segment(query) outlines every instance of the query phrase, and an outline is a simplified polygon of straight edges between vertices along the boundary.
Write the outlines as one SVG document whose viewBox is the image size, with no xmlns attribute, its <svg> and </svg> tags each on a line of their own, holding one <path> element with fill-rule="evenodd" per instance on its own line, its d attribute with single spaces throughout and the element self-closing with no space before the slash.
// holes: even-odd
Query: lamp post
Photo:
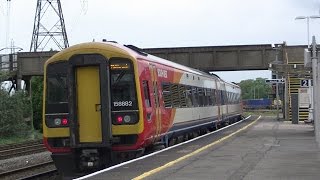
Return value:
<svg viewBox="0 0 320 180">
<path fill-rule="evenodd" d="M 298 16 L 294 19 L 297 20 L 302 20 L 306 19 L 307 21 L 307 34 L 308 42 L 307 46 L 309 47 L 309 23 L 310 19 L 316 19 L 320 18 L 320 16 L 316 15 L 311 15 L 313 16 Z"/>
</svg>

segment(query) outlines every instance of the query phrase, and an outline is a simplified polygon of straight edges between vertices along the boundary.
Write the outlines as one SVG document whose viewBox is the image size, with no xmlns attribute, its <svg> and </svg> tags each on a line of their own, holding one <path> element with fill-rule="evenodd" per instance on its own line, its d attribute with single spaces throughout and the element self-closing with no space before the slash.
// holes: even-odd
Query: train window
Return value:
<svg viewBox="0 0 320 180">
<path fill-rule="evenodd" d="M 134 71 L 131 60 L 120 58 L 111 58 L 110 61 L 110 76 L 112 104 L 112 110 L 135 110 L 138 108 L 137 106 L 136 89 L 134 75 Z"/>
<path fill-rule="evenodd" d="M 179 90 L 180 104 L 181 107 L 187 107 L 186 94 L 186 87 L 183 85 L 179 85 Z"/>
<path fill-rule="evenodd" d="M 204 106 L 205 103 L 204 102 L 205 97 L 204 93 L 204 89 L 202 88 L 198 88 L 199 102 L 199 106 Z"/>
<path fill-rule="evenodd" d="M 206 97 L 207 105 L 210 106 L 212 105 L 212 98 L 211 100 L 212 93 L 212 89 L 206 89 Z"/>
<path fill-rule="evenodd" d="M 164 106 L 168 108 L 171 107 L 172 107 L 171 98 L 171 91 L 170 84 L 164 83 L 162 85 L 162 93 L 164 102 Z"/>
<path fill-rule="evenodd" d="M 186 89 L 186 95 L 187 107 L 192 107 L 193 106 L 192 93 L 192 87 L 191 86 L 187 86 Z"/>
<path fill-rule="evenodd" d="M 226 104 L 226 99 L 225 92 L 221 90 L 220 92 L 221 96 L 221 104 L 224 105 Z"/>
<path fill-rule="evenodd" d="M 214 89 L 212 89 L 211 96 L 210 97 L 211 101 L 210 99 L 211 103 L 212 104 L 209 104 L 214 106 L 216 103 L 216 90 Z"/>
<path fill-rule="evenodd" d="M 197 87 L 192 87 L 193 102 L 193 106 L 195 107 L 199 106 L 199 97 L 197 89 Z"/>
<path fill-rule="evenodd" d="M 224 98 L 224 105 L 228 104 L 227 93 L 226 91 L 222 91 Z"/>
<path fill-rule="evenodd" d="M 222 95 L 221 90 L 216 90 L 217 92 L 216 97 L 218 98 L 217 101 L 218 104 L 222 105 Z"/>
<path fill-rule="evenodd" d="M 208 89 L 207 88 L 203 88 L 203 96 L 204 94 L 203 99 L 203 103 L 204 101 L 203 105 L 206 106 L 208 106 L 209 102 L 208 104 L 209 100 L 208 101 L 209 98 L 207 94 Z"/>
<path fill-rule="evenodd" d="M 150 97 L 149 88 L 148 82 L 149 81 L 146 80 L 142 81 L 143 90 L 144 94 L 145 107 L 151 107 Z"/>
<path fill-rule="evenodd" d="M 48 64 L 46 72 L 47 73 L 46 80 L 46 110 L 46 114 L 51 113 L 67 113 L 68 111 L 68 105 L 67 98 L 68 100 L 67 85 L 67 67 L 66 62 L 58 62 L 56 63 Z"/>
<path fill-rule="evenodd" d="M 179 86 L 175 84 L 172 84 L 171 89 L 172 106 L 175 107 L 180 107 L 180 103 L 179 92 Z"/>
</svg>

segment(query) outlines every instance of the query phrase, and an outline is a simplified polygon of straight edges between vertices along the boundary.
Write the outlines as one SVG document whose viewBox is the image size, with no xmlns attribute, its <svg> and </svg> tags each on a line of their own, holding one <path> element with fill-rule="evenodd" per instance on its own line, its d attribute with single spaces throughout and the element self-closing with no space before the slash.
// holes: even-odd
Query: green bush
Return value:
<svg viewBox="0 0 320 180">
<path fill-rule="evenodd" d="M 32 93 L 32 100 L 33 114 L 33 118 L 34 128 L 41 131 L 42 133 L 42 111 L 43 87 L 43 77 L 33 77 L 31 81 Z"/>
<path fill-rule="evenodd" d="M 8 92 L 0 89 L 0 137 L 21 136 L 25 136 L 29 133 L 28 129 L 32 129 L 27 126 L 25 119 L 24 121 L 24 119 L 30 116 L 30 102 L 24 92 L 17 92 L 12 95 L 9 95 Z"/>
</svg>

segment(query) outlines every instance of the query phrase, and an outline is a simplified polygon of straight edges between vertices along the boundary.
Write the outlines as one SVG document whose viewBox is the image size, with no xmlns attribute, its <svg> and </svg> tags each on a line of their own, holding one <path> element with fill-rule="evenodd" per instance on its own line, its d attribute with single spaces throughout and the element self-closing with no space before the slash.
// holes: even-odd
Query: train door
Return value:
<svg viewBox="0 0 320 180">
<path fill-rule="evenodd" d="M 88 147 L 92 146 L 101 147 L 111 147 L 110 141 L 112 136 L 111 131 L 111 116 L 110 105 L 109 78 L 109 68 L 107 60 L 103 56 L 95 54 L 88 55 L 76 55 L 70 58 L 68 70 L 68 80 L 70 85 L 68 91 L 69 97 L 70 141 L 71 147 Z"/>
<path fill-rule="evenodd" d="M 101 104 L 100 101 L 101 97 L 100 96 L 100 89 L 99 66 L 89 66 L 87 67 L 78 67 L 75 69 L 76 73 L 76 78 L 77 82 L 76 86 L 77 102 L 78 107 L 77 110 L 77 114 L 79 126 L 79 142 L 82 143 L 96 142 L 101 143 L 102 139 L 101 132 L 101 111 L 96 106 Z"/>
<path fill-rule="evenodd" d="M 226 120 L 225 119 L 225 116 L 227 112 L 226 111 L 226 101 L 227 99 L 225 91 L 226 87 L 225 89 L 225 85 L 223 82 L 219 85 L 221 85 L 220 88 L 220 99 L 221 103 L 220 110 L 222 121 Z"/>
<path fill-rule="evenodd" d="M 215 106 L 217 106 L 218 117 L 217 119 L 219 123 L 221 120 L 221 99 L 220 92 L 219 88 L 220 90 L 220 86 L 219 82 L 215 81 L 216 86 L 215 93 L 215 98 L 216 96 L 215 101 L 216 99 L 215 104 Z"/>
<path fill-rule="evenodd" d="M 153 90 L 155 105 L 154 107 L 153 105 L 153 112 L 155 113 L 155 117 L 156 133 L 156 137 L 158 137 L 153 140 L 156 141 L 160 138 L 159 136 L 161 133 L 161 112 L 159 98 L 158 78 L 157 70 L 155 65 L 154 64 L 150 64 L 149 66 L 151 74 L 151 79 Z"/>
</svg>

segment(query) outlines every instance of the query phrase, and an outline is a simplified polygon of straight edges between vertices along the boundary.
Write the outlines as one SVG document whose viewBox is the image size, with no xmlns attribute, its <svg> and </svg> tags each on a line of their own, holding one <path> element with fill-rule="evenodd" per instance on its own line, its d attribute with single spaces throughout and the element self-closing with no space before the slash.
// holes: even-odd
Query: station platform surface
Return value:
<svg viewBox="0 0 320 180">
<path fill-rule="evenodd" d="M 314 127 L 303 123 L 299 124 L 292 124 L 289 122 L 276 121 L 275 117 L 261 117 L 258 121 L 256 116 L 248 120 L 232 127 L 211 135 L 158 154 L 153 156 L 106 171 L 87 176 L 85 179 L 157 179 L 179 180 L 226 179 L 232 180 L 235 179 L 246 179 L 244 180 L 259 179 L 320 179 L 320 150 L 317 146 L 314 135 Z"/>
</svg>

